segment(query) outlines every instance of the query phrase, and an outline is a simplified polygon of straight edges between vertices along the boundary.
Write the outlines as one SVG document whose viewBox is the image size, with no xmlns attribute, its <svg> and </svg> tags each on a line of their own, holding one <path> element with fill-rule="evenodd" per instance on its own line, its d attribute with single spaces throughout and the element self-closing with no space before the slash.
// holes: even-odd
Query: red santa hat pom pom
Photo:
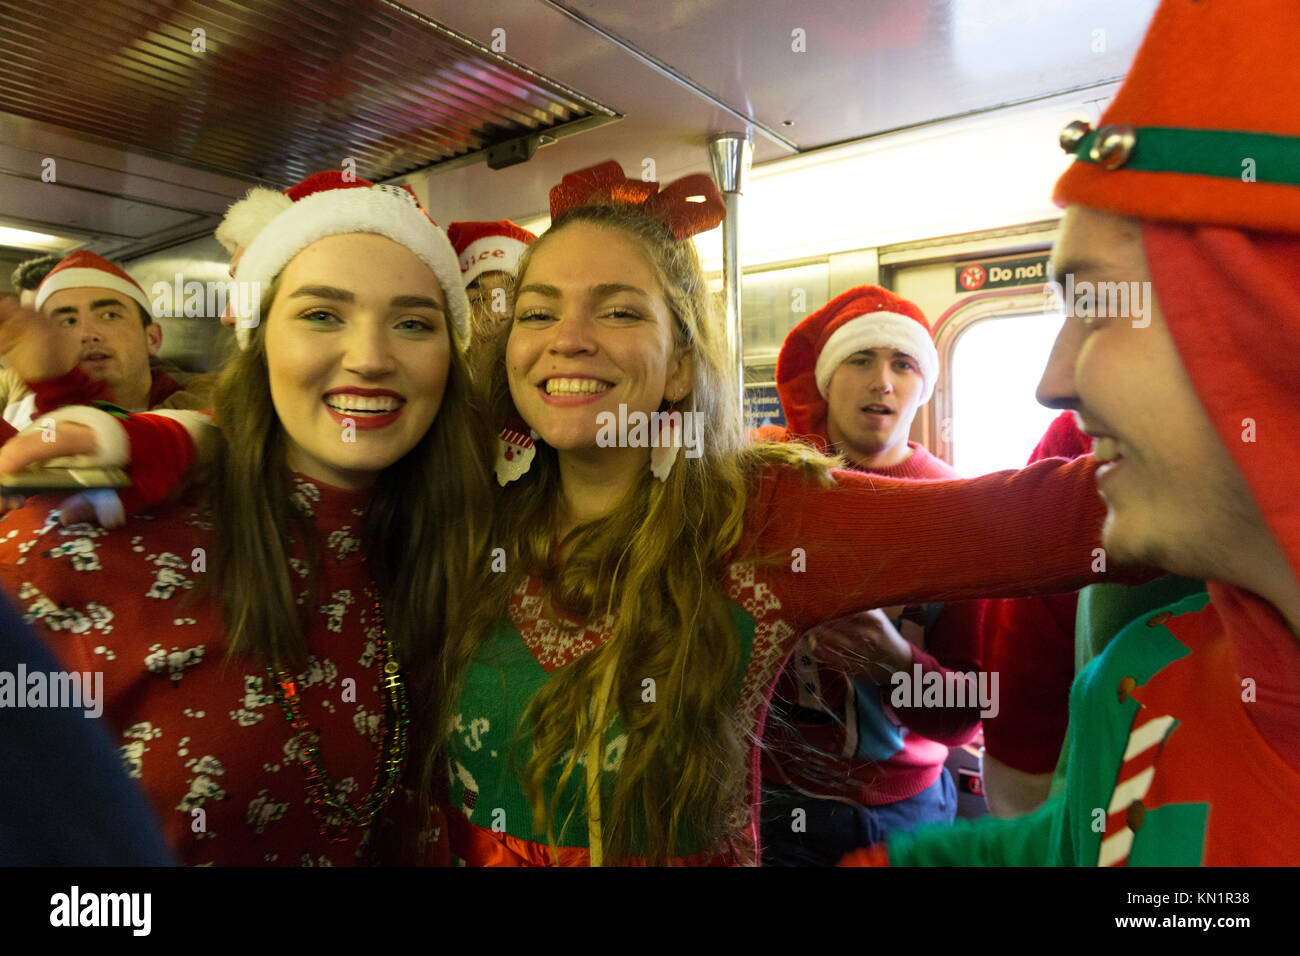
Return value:
<svg viewBox="0 0 1300 956">
<path fill-rule="evenodd" d="M 492 222 L 453 222 L 448 228 L 448 236 L 458 257 L 463 284 L 467 286 L 484 272 L 501 271 L 516 276 L 519 263 L 525 250 L 538 237 L 508 220 Z"/>
<path fill-rule="evenodd" d="M 107 288 L 124 295 L 141 305 L 146 312 L 152 316 L 151 304 L 142 287 L 123 270 L 112 262 L 92 252 L 83 250 L 72 253 L 59 262 L 40 285 L 36 294 L 35 307 L 40 310 L 52 294 L 66 289 L 81 288 Z"/>
<path fill-rule="evenodd" d="M 454 340 L 463 350 L 469 342 L 469 307 L 455 253 L 446 234 L 428 217 L 412 193 L 404 187 L 361 185 L 359 180 L 340 187 L 313 192 L 292 203 L 265 226 L 247 248 L 236 269 L 235 278 L 238 283 L 253 283 L 254 295 L 239 297 L 240 312 L 236 333 L 241 348 L 246 348 L 261 315 L 248 310 L 257 307 L 260 294 L 297 254 L 315 242 L 331 236 L 358 233 L 381 235 L 408 248 L 434 272 L 447 300 Z"/>
</svg>

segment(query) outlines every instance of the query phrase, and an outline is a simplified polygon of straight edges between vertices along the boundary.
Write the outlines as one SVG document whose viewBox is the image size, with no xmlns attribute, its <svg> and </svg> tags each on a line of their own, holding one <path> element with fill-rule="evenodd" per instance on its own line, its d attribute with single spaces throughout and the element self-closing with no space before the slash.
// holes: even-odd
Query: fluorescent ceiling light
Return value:
<svg viewBox="0 0 1300 956">
<path fill-rule="evenodd" d="M 59 252 L 70 249 L 80 244 L 83 240 L 64 237 L 19 228 L 0 225 L 0 246 L 5 246 L 38 251 Z"/>
</svg>

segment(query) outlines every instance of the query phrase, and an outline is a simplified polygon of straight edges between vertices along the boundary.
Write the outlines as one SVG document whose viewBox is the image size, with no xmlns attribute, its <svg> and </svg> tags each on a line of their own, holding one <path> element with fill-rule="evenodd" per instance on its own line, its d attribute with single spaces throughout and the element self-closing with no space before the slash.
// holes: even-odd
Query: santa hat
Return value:
<svg viewBox="0 0 1300 956">
<path fill-rule="evenodd" d="M 1300 48 L 1300 19 L 1293 0 L 1237 0 L 1227 3 L 1164 0 L 1158 9 L 1129 74 L 1095 133 L 1076 123 L 1061 138 L 1077 159 L 1056 185 L 1055 200 L 1141 219 L 1142 240 L 1161 314 L 1198 397 L 1287 558 L 1293 574 L 1300 580 L 1300 499 L 1294 494 L 1291 464 L 1300 432 L 1300 300 L 1291 286 L 1300 269 L 1300 93 L 1300 73 L 1294 66 L 1295 49 Z M 1243 436 L 1258 428 L 1259 442 Z"/>
<path fill-rule="evenodd" d="M 1293 0 L 1234 0 L 1230 3 L 1165 0 L 1156 12 L 1126 80 L 1094 130 L 1081 121 L 1071 124 L 1061 136 L 1061 146 L 1077 158 L 1057 184 L 1054 198 L 1059 204 L 1078 203 L 1136 218 L 1223 225 L 1266 231 L 1300 232 L 1300 75 L 1293 64 L 1300 39 L 1300 15 Z"/>
<path fill-rule="evenodd" d="M 264 227 L 281 212 L 293 203 L 317 192 L 350 187 L 372 187 L 374 183 L 337 170 L 329 170 L 313 174 L 282 192 L 262 187 L 251 188 L 246 196 L 230 206 L 215 233 L 215 237 L 232 257 L 238 247 L 248 247 Z"/>
<path fill-rule="evenodd" d="M 844 360 L 858 351 L 885 347 L 906 353 L 917 361 L 925 384 L 921 404 L 931 398 L 939 374 L 939 362 L 929 326 L 919 307 L 879 286 L 861 286 L 845 292 L 800 322 L 788 335 L 779 354 L 776 373 L 777 388 L 791 434 L 814 437 L 824 433 L 827 410 L 826 397 L 832 375 Z"/>
<path fill-rule="evenodd" d="M 293 203 L 263 227 L 244 252 L 234 275 L 238 283 L 255 283 L 254 289 L 266 288 L 297 254 L 321 238 L 361 232 L 383 236 L 408 248 L 432 270 L 446 297 L 455 341 L 463 349 L 469 340 L 469 308 L 455 254 L 446 235 L 425 213 L 412 193 L 403 187 L 349 184 L 345 187 L 314 192 Z M 247 347 L 251 327 L 257 324 L 252 314 L 238 315 L 237 336 L 241 347 Z M 256 307 L 256 296 L 241 297 L 240 306 Z"/>
<path fill-rule="evenodd" d="M 77 288 L 107 288 L 124 295 L 137 302 L 152 319 L 151 303 L 140 285 L 119 267 L 101 256 L 89 251 L 77 251 L 67 256 L 58 263 L 37 289 L 35 307 L 40 310 L 51 295 L 62 290 Z"/>
<path fill-rule="evenodd" d="M 508 220 L 492 222 L 452 222 L 448 228 L 448 236 L 458 257 L 463 283 L 467 286 L 481 274 L 488 271 L 501 271 L 515 276 L 524 250 L 538 237 Z"/>
</svg>

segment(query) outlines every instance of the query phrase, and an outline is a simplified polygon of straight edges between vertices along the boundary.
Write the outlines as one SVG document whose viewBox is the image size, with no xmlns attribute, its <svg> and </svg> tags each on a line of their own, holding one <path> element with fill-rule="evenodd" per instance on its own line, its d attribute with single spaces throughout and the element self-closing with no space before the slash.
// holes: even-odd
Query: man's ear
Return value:
<svg viewBox="0 0 1300 956">
<path fill-rule="evenodd" d="M 163 331 L 156 320 L 145 327 L 149 355 L 156 355 L 158 352 L 162 343 Z"/>
</svg>

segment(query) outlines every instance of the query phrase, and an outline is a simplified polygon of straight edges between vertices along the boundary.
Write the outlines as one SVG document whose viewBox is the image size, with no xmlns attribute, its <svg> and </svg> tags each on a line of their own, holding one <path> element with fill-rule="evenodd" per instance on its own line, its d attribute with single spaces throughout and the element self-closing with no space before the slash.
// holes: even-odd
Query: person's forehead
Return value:
<svg viewBox="0 0 1300 956">
<path fill-rule="evenodd" d="M 909 358 L 913 357 L 911 353 L 900 347 L 889 345 L 881 345 L 856 350 L 847 357 L 845 361 L 858 357 L 884 355 L 888 355 L 892 357 L 905 357 Z"/>
<path fill-rule="evenodd" d="M 648 290 L 657 289 L 657 283 L 648 257 L 638 240 L 619 229 L 578 222 L 567 225 L 546 240 L 532 255 L 527 278 L 529 282 L 546 281 L 550 284 L 571 284 L 585 286 L 619 283 L 637 285 Z M 543 272 L 550 278 L 542 280 L 535 278 Z"/>
<path fill-rule="evenodd" d="M 1145 258 L 1138 221 L 1100 210 L 1078 205 L 1068 207 L 1062 221 L 1060 234 L 1052 253 L 1052 267 L 1058 282 L 1066 273 L 1108 275 L 1120 275 L 1145 270 Z"/>
<path fill-rule="evenodd" d="M 514 282 L 513 274 L 499 270 L 493 270 L 481 273 L 477 276 L 467 285 L 467 289 L 472 289 L 477 287 L 504 286 Z"/>
<path fill-rule="evenodd" d="M 101 287 L 76 287 L 55 291 L 45 301 L 45 308 L 49 309 L 87 304 L 100 301 L 113 301 L 124 307 L 128 307 L 133 300 L 119 292 L 112 289 Z"/>
<path fill-rule="evenodd" d="M 297 253 L 285 266 L 280 275 L 281 286 L 296 287 L 307 283 L 347 288 L 355 292 L 381 292 L 385 294 L 422 294 L 442 298 L 443 292 L 433 270 L 409 248 L 385 236 L 369 233 L 344 233 L 318 239 Z"/>
</svg>

